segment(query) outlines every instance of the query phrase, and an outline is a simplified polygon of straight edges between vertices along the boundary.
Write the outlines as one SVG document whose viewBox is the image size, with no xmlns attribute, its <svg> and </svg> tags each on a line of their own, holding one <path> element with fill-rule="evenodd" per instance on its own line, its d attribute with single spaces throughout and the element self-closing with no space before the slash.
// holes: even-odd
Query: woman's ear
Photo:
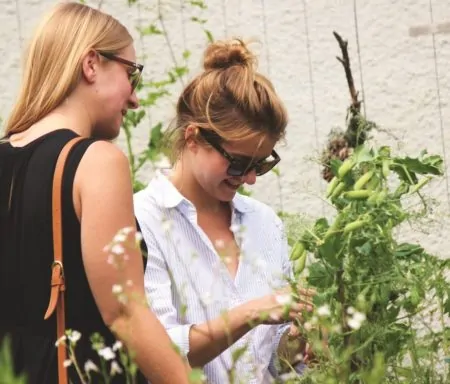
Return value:
<svg viewBox="0 0 450 384">
<path fill-rule="evenodd" d="M 97 75 L 98 66 L 99 62 L 99 57 L 97 53 L 93 50 L 90 50 L 84 58 L 83 57 L 82 64 L 82 74 L 84 79 L 90 84 L 94 83 Z"/>
<path fill-rule="evenodd" d="M 197 136 L 199 132 L 198 128 L 192 125 L 188 125 L 186 129 L 185 128 L 184 137 L 186 142 L 186 146 L 189 150 L 193 150 L 194 152 L 197 150 L 198 146 Z"/>
</svg>

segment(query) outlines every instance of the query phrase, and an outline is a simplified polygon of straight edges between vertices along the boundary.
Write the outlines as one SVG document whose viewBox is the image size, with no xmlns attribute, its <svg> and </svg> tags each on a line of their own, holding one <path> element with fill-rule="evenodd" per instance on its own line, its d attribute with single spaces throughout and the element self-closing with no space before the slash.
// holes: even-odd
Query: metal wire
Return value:
<svg viewBox="0 0 450 384">
<path fill-rule="evenodd" d="M 267 23 L 266 14 L 265 1 L 261 0 L 262 13 L 263 27 L 263 32 L 265 49 L 266 57 L 267 72 L 270 77 L 271 71 L 271 67 L 270 52 L 268 38 Z M 282 183 L 281 178 L 282 180 L 281 172 L 277 172 L 277 184 L 279 192 L 279 206 L 281 211 L 283 211 L 283 200 Z"/>
<path fill-rule="evenodd" d="M 181 30 L 183 41 L 183 48 L 185 52 L 187 49 L 186 33 L 185 16 L 184 18 L 185 13 L 184 11 L 185 9 L 184 0 L 180 0 L 180 8 L 181 26 Z"/>
<path fill-rule="evenodd" d="M 317 116 L 317 112 L 315 94 L 314 80 L 313 73 L 313 69 L 309 33 L 309 24 L 307 4 L 306 0 L 303 0 L 303 7 L 305 31 L 306 43 L 308 62 L 309 75 L 310 89 L 312 105 L 314 128 L 316 147 L 319 151 L 319 138 Z M 323 192 L 323 186 L 319 177 L 319 189 Z M 322 202 L 322 210 L 325 214 L 325 208 Z"/>
<path fill-rule="evenodd" d="M 261 0 L 262 14 L 263 27 L 263 31 L 265 50 L 266 62 L 267 68 L 267 72 L 270 77 L 271 70 L 270 55 L 268 38 L 267 25 L 266 15 L 265 2 L 264 0 Z"/>
<path fill-rule="evenodd" d="M 22 49 L 22 44 L 23 40 L 22 33 L 22 24 L 20 15 L 20 11 L 19 0 L 15 0 L 16 12 L 16 17 L 18 30 L 19 46 L 21 51 Z"/>
<path fill-rule="evenodd" d="M 228 26 L 227 15 L 227 11 L 226 0 L 222 0 L 222 10 L 224 25 L 224 35 L 227 39 L 228 35 Z"/>
<path fill-rule="evenodd" d="M 361 89 L 361 94 L 363 103 L 362 103 L 364 114 L 364 115 L 367 119 L 366 103 L 364 86 L 363 75 L 363 70 L 361 56 L 360 48 L 359 33 L 358 21 L 357 6 L 357 0 L 354 0 L 353 5 L 354 22 L 357 47 L 357 51 L 359 66 Z"/>
<path fill-rule="evenodd" d="M 446 166 L 447 160 L 445 141 L 444 125 L 443 118 L 442 106 L 441 95 L 440 83 L 438 63 L 437 57 L 436 42 L 435 34 L 432 32 L 432 37 L 434 60 L 434 65 L 435 75 L 436 87 L 438 102 L 438 110 L 440 122 L 440 128 L 442 147 L 444 161 L 444 165 L 446 170 L 446 178 L 445 176 L 446 183 L 447 201 L 450 206 L 450 198 L 449 177 Z M 430 21 L 432 25 L 434 23 L 433 10 L 432 0 L 429 0 L 429 5 Z"/>
</svg>

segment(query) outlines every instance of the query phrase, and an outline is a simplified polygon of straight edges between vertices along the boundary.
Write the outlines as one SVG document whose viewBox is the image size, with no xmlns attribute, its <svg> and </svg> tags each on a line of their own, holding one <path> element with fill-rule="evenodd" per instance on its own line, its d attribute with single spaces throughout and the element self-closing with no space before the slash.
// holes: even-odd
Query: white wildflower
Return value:
<svg viewBox="0 0 450 384">
<path fill-rule="evenodd" d="M 347 323 L 349 327 L 355 330 L 358 330 L 361 326 L 363 322 L 364 322 L 366 318 L 365 314 L 355 311 L 353 315 L 354 316 L 347 320 Z"/>
<path fill-rule="evenodd" d="M 289 294 L 278 294 L 276 295 L 275 296 L 275 300 L 278 304 L 283 305 L 288 305 L 292 303 L 292 296 Z"/>
<path fill-rule="evenodd" d="M 321 317 L 329 317 L 331 314 L 330 309 L 328 305 L 321 305 L 317 310 L 317 314 Z"/>
<path fill-rule="evenodd" d="M 115 244 L 111 247 L 110 252 L 113 254 L 117 256 L 123 255 L 125 252 L 125 251 L 124 247 L 120 244 Z"/>
<path fill-rule="evenodd" d="M 81 337 L 81 333 L 77 331 L 72 331 L 68 336 L 70 342 L 75 344 Z"/>
<path fill-rule="evenodd" d="M 363 322 L 366 320 L 366 315 L 364 313 L 356 312 L 355 313 L 353 316 L 353 318 L 362 323 Z"/>
<path fill-rule="evenodd" d="M 113 376 L 117 374 L 121 374 L 122 372 L 122 370 L 118 363 L 115 361 L 114 360 L 111 364 L 110 375 Z"/>
<path fill-rule="evenodd" d="M 299 353 L 294 357 L 294 361 L 303 361 L 304 357 L 303 354 Z"/>
<path fill-rule="evenodd" d="M 112 348 L 114 352 L 115 351 L 119 350 L 121 349 L 123 345 L 121 341 L 116 341 Z"/>
<path fill-rule="evenodd" d="M 255 260 L 254 265 L 254 266 L 260 270 L 266 270 L 267 268 L 267 263 L 264 259 L 260 258 L 259 258 Z"/>
<path fill-rule="evenodd" d="M 140 232 L 136 232 L 135 235 L 135 241 L 137 245 L 141 242 L 143 238 L 141 233 Z"/>
<path fill-rule="evenodd" d="M 134 229 L 131 227 L 125 227 L 120 231 L 123 233 L 126 235 L 127 235 L 133 232 Z"/>
<path fill-rule="evenodd" d="M 117 300 L 121 303 L 124 304 L 124 305 L 128 303 L 128 299 L 126 294 L 120 294 L 117 296 Z"/>
<path fill-rule="evenodd" d="M 308 332 L 312 330 L 313 328 L 313 324 L 312 326 L 311 322 L 308 322 L 308 321 L 304 323 L 304 329 Z"/>
<path fill-rule="evenodd" d="M 69 359 L 68 359 L 63 362 L 63 366 L 66 368 L 69 367 L 72 363 L 73 362 Z"/>
<path fill-rule="evenodd" d="M 112 293 L 116 295 L 118 295 L 122 293 L 123 292 L 123 288 L 122 285 L 118 284 L 114 284 L 112 287 Z"/>
<path fill-rule="evenodd" d="M 56 348 L 57 347 L 61 344 L 65 344 L 65 342 L 67 339 L 65 335 L 61 336 L 55 343 Z"/>
<path fill-rule="evenodd" d="M 223 262 L 227 265 L 232 263 L 232 261 L 233 261 L 231 257 L 227 256 L 223 258 Z"/>
<path fill-rule="evenodd" d="M 205 292 L 201 297 L 201 301 L 203 306 L 207 306 L 211 304 L 212 302 L 212 296 L 210 292 Z"/>
<path fill-rule="evenodd" d="M 239 231 L 241 227 L 237 224 L 232 224 L 230 227 L 231 232 L 235 233 L 238 232 L 239 232 Z"/>
<path fill-rule="evenodd" d="M 113 241 L 115 243 L 122 243 L 126 241 L 127 239 L 126 235 L 124 233 L 120 233 L 120 232 L 114 236 Z"/>
<path fill-rule="evenodd" d="M 275 313 L 271 313 L 269 316 L 272 320 L 277 321 L 279 321 L 281 317 L 279 317 L 281 316 Z"/>
<path fill-rule="evenodd" d="M 90 360 L 87 360 L 84 365 L 84 369 L 86 373 L 89 373 L 90 371 L 99 372 L 99 370 L 97 366 Z"/>
<path fill-rule="evenodd" d="M 225 243 L 224 240 L 221 239 L 217 239 L 215 242 L 215 247 L 219 249 L 221 249 L 225 247 Z"/>
<path fill-rule="evenodd" d="M 98 354 L 104 359 L 108 361 L 114 359 L 116 355 L 110 347 L 104 347 L 98 351 Z"/>
<path fill-rule="evenodd" d="M 115 264 L 115 256 L 111 254 L 109 254 L 107 259 L 107 263 L 111 265 Z"/>
<path fill-rule="evenodd" d="M 347 314 L 352 315 L 355 313 L 355 308 L 354 308 L 350 306 L 350 307 L 347 308 Z"/>
<path fill-rule="evenodd" d="M 169 219 L 162 221 L 162 228 L 165 232 L 169 232 L 171 230 L 173 223 L 170 219 Z"/>
</svg>

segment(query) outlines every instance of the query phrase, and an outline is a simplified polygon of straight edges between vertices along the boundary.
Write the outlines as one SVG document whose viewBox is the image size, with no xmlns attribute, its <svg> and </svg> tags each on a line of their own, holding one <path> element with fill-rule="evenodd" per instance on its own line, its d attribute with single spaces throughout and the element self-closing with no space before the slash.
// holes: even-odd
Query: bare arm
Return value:
<svg viewBox="0 0 450 384">
<path fill-rule="evenodd" d="M 234 308 L 222 316 L 204 323 L 192 326 L 189 335 L 189 339 L 190 349 L 188 355 L 188 359 L 191 366 L 196 367 L 200 367 L 206 364 L 215 358 L 228 348 L 235 342 L 251 330 L 252 316 L 252 312 L 249 307 L 249 304 L 244 304 Z"/>
<path fill-rule="evenodd" d="M 135 228 L 133 210 L 131 181 L 128 162 L 124 154 L 112 144 L 107 142 L 96 142 L 89 147 L 81 162 L 75 178 L 74 198 L 79 204 L 83 260 L 88 280 L 97 305 L 104 321 L 128 349 L 136 353 L 135 361 L 143 374 L 153 383 L 188 383 L 186 365 L 175 351 L 165 330 L 145 302 L 142 259 L 138 248 L 127 249 L 129 259 L 120 270 L 107 263 L 107 255 L 103 249 L 113 238 L 119 230 L 125 227 Z M 123 289 L 130 300 L 119 302 L 112 292 L 113 285 L 128 280 L 132 281 L 132 286 L 124 285 Z"/>
<path fill-rule="evenodd" d="M 285 313 L 285 305 L 278 302 L 277 296 L 290 293 L 290 287 L 281 290 L 276 293 L 267 295 L 258 299 L 255 299 L 234 308 L 227 312 L 227 314 L 213 320 L 192 327 L 189 336 L 190 350 L 188 355 L 189 361 L 192 366 L 201 366 L 207 363 L 216 357 L 249 331 L 253 327 L 259 324 L 280 324 L 290 320 L 300 318 L 303 311 L 312 311 L 312 306 L 308 303 L 302 303 L 292 302 L 287 313 Z M 302 294 L 307 291 L 301 290 Z"/>
</svg>

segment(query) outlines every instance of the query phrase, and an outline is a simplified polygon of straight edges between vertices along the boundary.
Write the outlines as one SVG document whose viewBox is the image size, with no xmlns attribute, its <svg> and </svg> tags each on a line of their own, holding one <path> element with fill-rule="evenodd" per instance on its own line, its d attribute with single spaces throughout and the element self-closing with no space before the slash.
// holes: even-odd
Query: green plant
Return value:
<svg viewBox="0 0 450 384">
<path fill-rule="evenodd" d="M 0 347 L 0 383 L 17 384 L 26 384 L 26 379 L 25 375 L 16 375 L 13 368 L 13 362 L 10 350 L 10 341 L 9 337 L 5 337 Z"/>
<path fill-rule="evenodd" d="M 443 158 L 422 151 L 418 157 L 394 156 L 388 146 L 374 148 L 367 144 L 368 134 L 372 129 L 381 130 L 375 123 L 366 120 L 360 110 L 361 102 L 355 89 L 346 42 L 335 32 L 344 59 L 337 58 L 343 64 L 352 101 L 345 131 L 333 129 L 322 159 L 324 167 L 322 177 L 329 182 L 325 196 L 336 211 L 333 219 L 322 217 L 306 228 L 300 236 L 290 237 L 290 243 L 294 244 L 291 255 L 294 264 L 295 284 L 301 279 L 318 291 L 315 301 L 317 309 L 307 322 L 299 325 L 312 343 L 317 354 L 316 361 L 302 377 L 294 377 L 292 382 L 307 383 L 404 383 L 437 384 L 450 382 L 450 328 L 448 318 L 450 311 L 449 261 L 427 253 L 420 244 L 406 243 L 398 240 L 398 235 L 405 225 L 426 217 L 429 212 L 429 202 L 421 189 L 433 179 L 443 175 Z M 311 255 L 309 267 L 304 271 L 306 252 Z"/>
<path fill-rule="evenodd" d="M 443 383 L 450 379 L 441 355 L 450 356 L 450 328 L 444 319 L 450 314 L 450 286 L 446 278 L 449 270 L 450 262 L 429 254 L 418 244 L 396 242 L 395 230 L 403 223 L 426 215 L 428 205 L 420 189 L 434 176 L 442 175 L 442 157 L 422 152 L 418 158 L 392 156 L 388 146 L 375 149 L 362 144 L 345 162 L 335 159 L 330 162 L 333 176 L 328 192 L 331 204 L 337 209 L 333 221 L 322 218 L 318 219 L 311 228 L 307 229 L 298 241 L 314 258 L 308 269 L 306 281 L 319 292 L 315 300 L 319 311 L 302 327 L 314 343 L 319 356 L 319 362 L 300 382 L 349 383 L 378 383 L 382 376 L 384 383 Z M 328 348 L 323 347 L 322 339 L 324 330 L 328 337 Z M 414 208 L 419 201 L 421 210 Z"/>
<path fill-rule="evenodd" d="M 126 149 L 130 164 L 134 193 L 145 187 L 145 182 L 140 179 L 139 171 L 147 165 L 152 166 L 163 157 L 168 155 L 169 150 L 165 144 L 164 137 L 165 121 L 151 122 L 152 109 L 157 107 L 165 99 L 173 100 L 172 90 L 177 84 L 184 85 L 184 78 L 189 72 L 188 61 L 191 55 L 190 50 L 186 48 L 181 53 L 176 52 L 170 39 L 165 23 L 164 8 L 167 3 L 159 0 L 154 6 L 146 9 L 146 17 L 151 20 L 144 25 L 137 26 L 143 52 L 143 59 L 146 60 L 145 46 L 150 45 L 148 39 L 163 39 L 168 48 L 172 64 L 159 79 L 148 79 L 144 78 L 137 90 L 140 102 L 140 108 L 136 110 L 130 110 L 125 117 L 122 126 L 125 137 Z M 182 7 L 189 7 L 195 15 L 190 18 L 190 22 L 200 26 L 208 41 L 213 41 L 213 35 L 206 27 L 207 20 L 202 17 L 202 13 L 207 9 L 206 3 L 202 1 L 182 1 Z M 138 152 L 135 148 L 137 130 L 143 129 L 148 123 L 148 137 L 146 147 Z M 137 7 L 139 13 L 145 3 L 138 0 L 128 0 L 128 6 Z"/>
</svg>

